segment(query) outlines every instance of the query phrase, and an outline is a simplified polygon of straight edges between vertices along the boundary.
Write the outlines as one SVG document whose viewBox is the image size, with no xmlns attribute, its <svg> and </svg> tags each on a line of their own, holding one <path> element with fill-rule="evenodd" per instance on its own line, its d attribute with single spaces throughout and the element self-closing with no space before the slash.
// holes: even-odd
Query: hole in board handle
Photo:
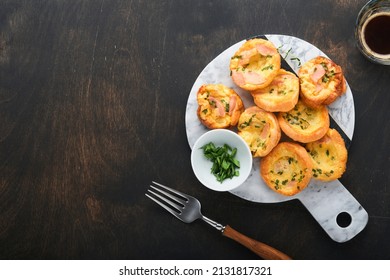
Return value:
<svg viewBox="0 0 390 280">
<path fill-rule="evenodd" d="M 339 226 L 343 228 L 344 228 L 348 227 L 351 223 L 352 222 L 352 218 L 350 214 L 346 212 L 340 212 L 336 218 L 336 221 Z"/>
</svg>

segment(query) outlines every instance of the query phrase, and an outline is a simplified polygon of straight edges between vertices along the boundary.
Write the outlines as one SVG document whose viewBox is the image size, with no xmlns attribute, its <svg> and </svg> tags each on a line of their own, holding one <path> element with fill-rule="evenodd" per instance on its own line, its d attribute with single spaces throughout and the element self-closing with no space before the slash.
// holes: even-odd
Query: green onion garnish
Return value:
<svg viewBox="0 0 390 280">
<path fill-rule="evenodd" d="M 215 176 L 218 182 L 222 183 L 226 179 L 231 179 L 235 176 L 239 176 L 239 172 L 240 171 L 236 170 L 240 168 L 240 163 L 235 157 L 237 152 L 237 148 L 231 148 L 229 145 L 225 144 L 222 146 L 218 147 L 212 142 L 211 142 L 201 147 L 202 150 L 203 148 L 204 156 L 214 163 L 211 168 L 211 173 Z"/>
</svg>

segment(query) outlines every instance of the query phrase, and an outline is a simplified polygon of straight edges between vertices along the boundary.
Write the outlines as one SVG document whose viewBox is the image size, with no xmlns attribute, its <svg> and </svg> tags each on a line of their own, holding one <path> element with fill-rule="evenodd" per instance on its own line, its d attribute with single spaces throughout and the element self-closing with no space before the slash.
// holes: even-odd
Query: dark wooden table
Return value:
<svg viewBox="0 0 390 280">
<path fill-rule="evenodd" d="M 257 259 L 256 255 L 199 221 L 189 225 L 180 222 L 147 199 L 144 194 L 151 180 L 156 180 L 198 197 L 205 214 L 254 238 L 274 246 L 296 259 L 390 259 L 390 109 L 390 68 L 370 63 L 355 48 L 354 27 L 356 15 L 366 0 L 274 1 L 202 1 L 142 1 L 108 0 L 37 1 L 1 0 L 0 8 L 0 259 Z M 232 44 L 257 34 L 282 34 L 296 36 L 314 44 L 342 66 L 354 96 L 356 116 L 355 130 L 346 172 L 341 181 L 370 214 L 366 229 L 346 243 L 333 242 L 298 200 L 281 203 L 267 204 L 248 202 L 229 193 L 218 193 L 207 189 L 198 182 L 192 171 L 184 119 L 188 95 L 197 76 L 212 59 Z"/>
</svg>

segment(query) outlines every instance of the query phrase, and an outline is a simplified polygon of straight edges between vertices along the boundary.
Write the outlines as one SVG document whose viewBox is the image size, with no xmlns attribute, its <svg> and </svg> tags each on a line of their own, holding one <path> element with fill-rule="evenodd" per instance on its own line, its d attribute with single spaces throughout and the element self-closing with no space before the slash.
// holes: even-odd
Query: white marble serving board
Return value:
<svg viewBox="0 0 390 280">
<path fill-rule="evenodd" d="M 327 183 L 312 179 L 307 188 L 295 196 L 283 196 L 273 191 L 265 185 L 259 173 L 260 165 L 260 159 L 254 158 L 252 171 L 246 182 L 231 193 L 239 197 L 250 201 L 262 203 L 276 203 L 296 199 L 300 200 L 329 236 L 336 242 L 346 242 L 363 230 L 368 221 L 368 214 L 359 203 L 342 184 L 339 180 Z M 187 137 L 191 149 L 198 137 L 209 130 L 198 121 L 196 112 L 198 105 L 196 99 L 196 94 L 201 84 L 220 83 L 232 88 L 243 98 L 245 108 L 254 105 L 253 100 L 249 93 L 236 86 L 231 79 L 229 65 L 230 59 L 238 49 L 246 40 L 242 40 L 225 50 L 207 65 L 197 78 L 190 92 L 187 104 L 185 118 Z M 301 64 L 319 55 L 326 56 L 323 52 L 311 44 L 299 38 L 283 35 L 262 35 L 277 47 L 283 59 L 293 71 L 297 72 Z M 347 82 L 347 92 L 328 107 L 330 116 L 338 125 L 337 129 L 342 133 L 347 142 L 352 140 L 355 121 L 355 112 L 353 98 L 351 90 Z M 339 226 L 336 220 L 340 213 L 347 213 L 351 219 L 351 223 L 345 227 Z"/>
</svg>

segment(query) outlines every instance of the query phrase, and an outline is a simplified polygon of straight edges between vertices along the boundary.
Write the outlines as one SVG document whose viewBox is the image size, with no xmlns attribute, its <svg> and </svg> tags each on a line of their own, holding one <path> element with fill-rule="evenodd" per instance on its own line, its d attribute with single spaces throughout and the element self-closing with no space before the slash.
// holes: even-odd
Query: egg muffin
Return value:
<svg viewBox="0 0 390 280">
<path fill-rule="evenodd" d="M 267 87 L 253 91 L 251 91 L 252 96 L 255 104 L 259 107 L 267 111 L 272 112 L 286 112 L 294 108 L 294 107 L 298 101 L 299 95 L 299 80 L 297 76 L 293 73 L 285 70 L 284 69 L 280 69 L 277 74 L 277 75 Z"/>
<path fill-rule="evenodd" d="M 241 115 L 237 126 L 238 130 L 238 134 L 243 138 L 248 145 L 254 157 L 262 157 L 268 154 L 278 143 L 281 137 L 281 133 L 279 125 L 276 117 L 273 113 L 264 111 L 256 106 L 253 106 L 246 109 Z"/>
<path fill-rule="evenodd" d="M 306 188 L 312 177 L 312 161 L 309 155 L 303 147 L 297 143 L 281 142 L 265 157 L 261 159 L 260 166 L 260 173 L 262 178 L 266 185 L 274 191 L 283 195 L 290 196 L 294 195 Z"/>
<path fill-rule="evenodd" d="M 338 132 L 334 129 L 329 129 L 325 136 L 314 142 L 308 143 L 304 146 L 312 159 L 313 164 L 312 171 L 314 178 L 323 181 L 331 181 L 340 178 L 345 171 L 346 167 L 347 159 L 348 155 L 344 140 Z"/>
<path fill-rule="evenodd" d="M 281 57 L 273 43 L 267 40 L 258 38 L 254 38 L 246 41 L 231 58 L 230 65 L 231 77 L 235 84 L 243 89 L 250 91 L 266 87 L 270 84 L 277 74 L 281 66 Z"/>
<path fill-rule="evenodd" d="M 304 63 L 298 72 L 299 80 L 300 78 L 301 94 L 302 99 L 310 106 L 315 107 L 323 105 L 328 105 L 335 101 L 340 96 L 346 92 L 346 81 L 341 67 L 328 58 L 322 56 L 318 56 Z"/>
<path fill-rule="evenodd" d="M 328 110 L 326 106 L 322 106 L 315 108 L 310 107 L 301 100 L 300 99 L 293 109 L 287 112 L 280 112 L 278 115 L 278 120 L 281 130 L 289 137 L 294 140 L 302 143 L 306 143 L 315 141 L 321 138 L 325 135 L 329 128 L 330 122 L 329 117 Z"/>
<path fill-rule="evenodd" d="M 197 93 L 198 108 L 197 113 L 199 120 L 207 127 L 211 129 L 226 128 L 237 125 L 240 116 L 244 109 L 244 105 L 240 96 L 232 89 L 222 84 L 207 84 L 200 87 Z"/>
</svg>

